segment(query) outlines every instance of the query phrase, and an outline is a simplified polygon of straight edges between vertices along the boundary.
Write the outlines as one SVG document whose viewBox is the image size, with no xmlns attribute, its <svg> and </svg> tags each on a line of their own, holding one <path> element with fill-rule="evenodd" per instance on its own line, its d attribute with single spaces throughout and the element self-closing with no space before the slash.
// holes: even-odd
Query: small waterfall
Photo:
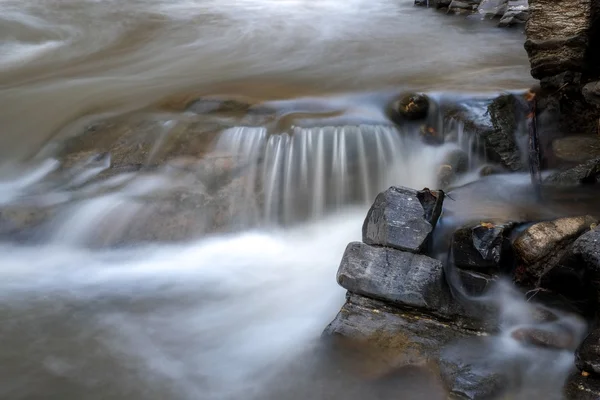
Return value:
<svg viewBox="0 0 600 400">
<path fill-rule="evenodd" d="M 436 162 L 441 154 L 448 150 L 448 146 L 435 147 L 424 145 L 418 137 L 400 132 L 397 128 L 387 125 L 347 125 L 304 128 L 294 127 L 288 132 L 270 135 L 264 128 L 238 127 L 225 130 L 219 138 L 215 151 L 221 153 L 230 153 L 240 158 L 244 173 L 231 207 L 245 210 L 239 213 L 249 219 L 245 223 L 288 224 L 301 220 L 321 217 L 326 213 L 346 205 L 369 205 L 380 191 L 394 184 L 436 186 Z"/>
</svg>

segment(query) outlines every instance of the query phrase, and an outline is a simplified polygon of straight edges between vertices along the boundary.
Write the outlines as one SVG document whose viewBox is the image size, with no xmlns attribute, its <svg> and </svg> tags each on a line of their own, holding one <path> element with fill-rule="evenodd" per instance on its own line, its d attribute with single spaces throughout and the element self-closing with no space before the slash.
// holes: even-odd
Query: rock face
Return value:
<svg viewBox="0 0 600 400">
<path fill-rule="evenodd" d="M 418 191 L 411 189 L 393 187 L 379 194 L 369 211 L 363 225 L 363 242 L 367 244 L 385 246 L 401 250 L 413 252 L 422 252 L 428 244 L 433 230 L 441 212 L 444 194 L 440 191 L 432 191 L 426 190 Z"/>
<path fill-rule="evenodd" d="M 566 400 L 596 400 L 600 399 L 600 381 L 591 377 L 587 377 L 583 376 L 579 373 L 573 373 L 568 379 L 565 386 L 564 395 Z"/>
<path fill-rule="evenodd" d="M 564 254 L 571 243 L 595 224 L 597 220 L 590 216 L 580 216 L 582 217 L 562 218 L 552 221 L 541 222 L 533 225 L 519 235 L 513 244 L 518 258 L 519 266 L 515 275 L 515 280 L 520 283 L 527 284 L 537 284 L 542 275 L 554 267 Z"/>
<path fill-rule="evenodd" d="M 519 144 L 524 138 L 525 131 L 521 121 L 525 120 L 526 106 L 519 97 L 512 94 L 505 94 L 489 100 L 465 104 L 456 109 L 450 110 L 445 117 L 457 120 L 463 124 L 467 134 L 475 135 L 477 147 L 476 149 L 490 160 L 501 164 L 510 171 L 523 171 L 525 167 L 523 160 L 524 154 L 521 150 Z"/>
<path fill-rule="evenodd" d="M 526 25 L 527 39 L 525 45 L 530 60 L 532 77 L 542 80 L 541 84 L 547 103 L 545 107 L 551 108 L 560 114 L 559 120 L 561 132 L 567 133 L 590 134 L 597 132 L 600 110 L 595 104 L 588 102 L 582 91 L 588 83 L 597 81 L 600 74 L 600 65 L 598 61 L 597 48 L 600 38 L 600 6 L 596 0 L 529 0 L 530 17 Z"/>
</svg>

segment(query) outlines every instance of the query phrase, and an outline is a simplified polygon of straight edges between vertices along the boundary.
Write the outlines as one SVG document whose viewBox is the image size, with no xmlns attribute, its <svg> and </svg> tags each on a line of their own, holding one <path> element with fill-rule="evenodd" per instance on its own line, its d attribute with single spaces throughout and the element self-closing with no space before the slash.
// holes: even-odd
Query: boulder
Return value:
<svg viewBox="0 0 600 400">
<path fill-rule="evenodd" d="M 588 335 L 577 349 L 575 356 L 575 362 L 578 369 L 595 375 L 600 375 L 600 329 L 595 329 Z"/>
<path fill-rule="evenodd" d="M 552 149 L 555 156 L 559 159 L 567 162 L 584 163 L 592 159 L 600 157 L 600 135 L 574 135 L 557 139 L 552 142 Z"/>
<path fill-rule="evenodd" d="M 600 179 L 600 157 L 597 157 L 575 167 L 562 171 L 557 172 L 549 176 L 544 180 L 544 184 L 566 186 L 573 186 L 589 184 L 596 184 Z"/>
<path fill-rule="evenodd" d="M 368 213 L 362 228 L 363 243 L 384 246 L 417 253 L 424 251 L 429 244 L 432 232 L 441 212 L 444 195 L 443 191 L 431 191 L 427 189 L 420 191 L 402 187 L 392 187 L 378 195 Z"/>
<path fill-rule="evenodd" d="M 512 224 L 496 224 L 484 222 L 476 226 L 468 226 L 461 228 L 454 232 L 451 244 L 451 256 L 452 264 L 457 268 L 475 271 L 490 274 L 510 271 L 513 267 L 514 259 L 510 242 L 506 237 L 512 228 Z"/>
<path fill-rule="evenodd" d="M 397 367 L 408 365 L 434 366 L 438 363 L 440 350 L 451 342 L 474 335 L 477 332 L 461 329 L 451 324 L 443 323 L 431 317 L 412 311 L 398 309 L 380 301 L 349 293 L 346 302 L 335 318 L 327 327 L 324 332 L 324 336 L 334 339 L 344 339 L 362 345 L 375 347 L 387 356 L 387 362 L 390 366 Z"/>
<path fill-rule="evenodd" d="M 462 288 L 468 296 L 480 296 L 484 294 L 489 290 L 493 283 L 497 281 L 497 276 L 457 268 L 458 279 Z"/>
<path fill-rule="evenodd" d="M 554 267 L 565 253 L 568 247 L 572 243 L 598 221 L 590 216 L 561 218 L 553 221 L 540 222 L 529 227 L 517 237 L 513 244 L 519 263 L 515 276 L 515 281 L 522 284 L 537 284 L 541 276 Z"/>
<path fill-rule="evenodd" d="M 474 307 L 467 303 L 466 307 L 454 300 L 444 277 L 443 266 L 440 261 L 425 256 L 383 247 L 374 247 L 358 242 L 348 244 L 337 274 L 337 280 L 340 285 L 351 292 L 383 301 L 398 308 L 415 309 L 445 321 L 451 321 L 455 324 L 471 328 L 477 329 L 490 322 L 486 319 L 490 311 L 483 307 Z"/>
<path fill-rule="evenodd" d="M 422 120 L 426 118 L 428 114 L 430 103 L 430 99 L 426 95 L 417 93 L 411 93 L 402 96 L 401 98 L 393 102 L 391 112 L 392 113 L 391 117 L 395 122 L 399 122 L 403 119 L 410 120 Z"/>
<path fill-rule="evenodd" d="M 590 376 L 585 376 L 578 372 L 569 376 L 564 388 L 564 398 L 567 400 L 596 400 L 600 399 L 600 380 Z"/>
</svg>

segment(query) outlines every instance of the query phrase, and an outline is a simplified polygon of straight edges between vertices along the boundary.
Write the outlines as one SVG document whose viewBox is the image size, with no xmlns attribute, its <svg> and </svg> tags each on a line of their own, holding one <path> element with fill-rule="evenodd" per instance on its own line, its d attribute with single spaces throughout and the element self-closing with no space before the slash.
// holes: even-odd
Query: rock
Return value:
<svg viewBox="0 0 600 400">
<path fill-rule="evenodd" d="M 543 182 L 545 184 L 567 186 L 573 186 L 597 183 L 600 179 L 600 157 L 598 157 L 572 168 L 552 174 L 546 178 Z"/>
<path fill-rule="evenodd" d="M 56 213 L 58 207 L 54 206 L 34 205 L 16 205 L 6 205 L 0 208 L 0 238 L 7 240 L 14 240 L 20 242 L 26 242 L 34 239 L 37 233 L 40 232 Z"/>
<path fill-rule="evenodd" d="M 415 0 L 415 5 L 421 6 L 425 6 L 435 8 L 437 9 L 444 8 L 448 7 L 452 1 L 453 0 Z"/>
<path fill-rule="evenodd" d="M 497 280 L 497 276 L 495 276 L 457 268 L 458 277 L 463 288 L 466 294 L 470 296 L 480 296 L 486 293 L 492 285 Z"/>
<path fill-rule="evenodd" d="M 385 355 L 387 363 L 393 367 L 399 367 L 407 365 L 419 365 L 424 366 L 438 363 L 440 350 L 446 345 L 456 340 L 474 335 L 476 332 L 461 329 L 413 311 L 401 310 L 376 300 L 349 293 L 345 304 L 335 318 L 327 327 L 324 332 L 324 336 L 328 338 L 349 340 L 360 345 L 375 347 Z"/>
<path fill-rule="evenodd" d="M 511 171 L 522 171 L 526 168 L 522 160 L 522 154 L 517 141 L 523 138 L 518 134 L 523 130 L 519 128 L 525 116 L 525 106 L 515 95 L 507 94 L 492 99 L 475 101 L 456 106 L 459 108 L 449 110 L 446 114 L 446 118 L 452 118 L 464 123 L 465 135 L 475 135 L 475 149 L 486 156 L 491 161 L 499 163 Z"/>
<path fill-rule="evenodd" d="M 400 116 L 405 119 L 412 120 L 421 120 L 426 118 L 428 114 L 430 101 L 428 97 L 424 94 L 412 93 L 403 96 L 392 104 L 392 116 L 396 116 L 393 120 L 398 120 L 397 116 Z"/>
<path fill-rule="evenodd" d="M 444 195 L 442 191 L 431 191 L 427 189 L 420 191 L 402 187 L 392 187 L 377 196 L 365 219 L 362 230 L 363 242 L 368 244 L 384 246 L 417 253 L 424 251 L 429 244 L 431 235 L 441 212 Z"/>
<path fill-rule="evenodd" d="M 508 0 L 506 10 L 502 16 L 499 22 L 499 27 L 506 27 L 523 24 L 528 20 L 529 16 L 529 8 L 527 0 Z"/>
<path fill-rule="evenodd" d="M 485 321 L 489 311 L 483 307 L 464 307 L 453 299 L 445 280 L 442 262 L 425 256 L 383 247 L 374 247 L 358 242 L 348 244 L 337 274 L 337 280 L 340 285 L 351 292 L 386 302 L 400 308 L 416 309 L 444 320 L 450 320 L 457 324 L 478 330 Z"/>
<path fill-rule="evenodd" d="M 600 329 L 595 329 L 586 337 L 578 348 L 575 354 L 575 363 L 578 369 L 595 375 L 600 375 Z"/>
<path fill-rule="evenodd" d="M 588 103 L 596 105 L 600 105 L 600 81 L 595 81 L 586 84 L 582 89 L 582 93 L 585 99 Z"/>
<path fill-rule="evenodd" d="M 452 239 L 451 248 L 452 264 L 458 268 L 485 273 L 497 273 L 503 271 L 509 271 L 512 267 L 514 262 L 511 245 L 506 236 L 512 227 L 512 224 L 501 224 L 495 225 L 491 223 L 483 223 L 475 227 L 467 226 L 457 230 L 453 235 Z"/>
<path fill-rule="evenodd" d="M 511 381 L 507 375 L 511 370 L 489 358 L 489 345 L 484 338 L 474 338 L 444 349 L 440 354 L 440 373 L 451 394 L 459 398 L 473 400 L 497 398 L 509 390 Z"/>
<path fill-rule="evenodd" d="M 505 14 L 508 4 L 508 0 L 482 0 L 477 10 L 479 13 L 485 16 L 494 16 L 499 17 Z"/>
<path fill-rule="evenodd" d="M 600 380 L 591 376 L 584 376 L 578 372 L 572 374 L 567 380 L 564 390 L 564 395 L 566 400 L 596 400 L 600 399 Z"/>
<path fill-rule="evenodd" d="M 585 70 L 587 45 L 589 41 L 588 34 L 592 12 L 592 1 L 586 0 L 565 0 L 561 1 L 549 0 L 530 0 L 529 6 L 531 15 L 526 27 L 527 39 L 525 43 L 525 47 L 529 55 L 532 76 L 537 79 L 549 76 L 554 76 L 566 71 L 577 71 L 581 72 Z"/>
<path fill-rule="evenodd" d="M 517 270 L 515 276 L 515 281 L 524 284 L 536 284 L 542 275 L 556 265 L 571 243 L 590 228 L 590 226 L 597 223 L 596 219 L 590 216 L 581 216 L 579 217 L 570 217 L 534 224 L 519 235 L 513 244 L 520 266 Z"/>
<path fill-rule="evenodd" d="M 451 10 L 464 10 L 472 12 L 476 10 L 481 0 L 452 0 L 452 1 L 449 6 L 450 11 Z"/>
<path fill-rule="evenodd" d="M 575 350 L 578 344 L 578 339 L 574 333 L 566 329 L 561 329 L 557 326 L 553 326 L 552 329 L 545 329 L 537 327 L 521 328 L 514 330 L 511 334 L 512 338 L 524 344 L 539 347 L 559 349 Z"/>
<path fill-rule="evenodd" d="M 600 57 L 596 54 L 600 39 L 600 5 L 594 0 L 529 0 L 530 17 L 526 25 L 527 38 L 525 45 L 530 60 L 532 77 L 540 80 L 541 86 L 545 93 L 539 97 L 558 117 L 558 127 L 561 132 L 572 134 L 592 134 L 597 132 L 600 115 L 600 108 L 587 102 L 581 90 L 589 82 L 598 81 L 600 77 Z"/>
<path fill-rule="evenodd" d="M 552 142 L 552 149 L 555 156 L 562 160 L 570 162 L 583 163 L 595 158 L 600 157 L 600 135 L 575 135 L 557 139 Z"/>
<path fill-rule="evenodd" d="M 340 285 L 351 292 L 374 298 L 394 304 L 428 310 L 435 311 L 447 300 L 447 294 L 443 285 L 442 271 L 443 267 L 440 261 L 425 256 L 383 247 L 374 247 L 358 242 L 348 244 L 343 257 L 337 275 L 337 280 Z"/>
</svg>

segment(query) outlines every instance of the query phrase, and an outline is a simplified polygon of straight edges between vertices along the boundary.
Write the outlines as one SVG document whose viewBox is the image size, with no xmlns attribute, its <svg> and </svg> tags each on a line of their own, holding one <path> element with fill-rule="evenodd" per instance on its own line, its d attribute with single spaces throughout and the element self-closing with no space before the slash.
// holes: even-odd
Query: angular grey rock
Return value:
<svg viewBox="0 0 600 400">
<path fill-rule="evenodd" d="M 488 16 L 503 16 L 507 9 L 508 0 L 482 0 L 478 8 L 478 12 L 483 15 Z"/>
<path fill-rule="evenodd" d="M 442 262 L 425 256 L 383 247 L 375 247 L 357 242 L 348 244 L 337 274 L 337 280 L 340 285 L 351 292 L 383 301 L 401 308 L 416 309 L 445 320 L 451 320 L 459 325 L 477 329 L 481 327 L 482 311 L 478 309 L 467 310 L 454 301 L 445 280 Z"/>
<path fill-rule="evenodd" d="M 346 302 L 335 318 L 327 327 L 323 333 L 325 337 L 350 339 L 360 344 L 367 343 L 385 352 L 388 358 L 389 364 L 398 367 L 406 365 L 424 365 L 438 362 L 440 350 L 446 345 L 456 340 L 472 336 L 476 332 L 461 329 L 449 324 L 439 322 L 435 319 L 415 312 L 399 310 L 380 301 L 366 298 L 355 294 L 349 294 Z"/>
<path fill-rule="evenodd" d="M 435 311 L 446 300 L 442 277 L 443 266 L 440 261 L 425 256 L 383 247 L 374 247 L 358 242 L 353 242 L 348 245 L 343 256 L 337 275 L 337 280 L 340 285 L 351 292 L 378 299 L 394 304 Z"/>
<path fill-rule="evenodd" d="M 507 5 L 506 10 L 499 22 L 499 26 L 506 27 L 525 23 L 529 17 L 529 8 L 527 0 L 509 0 Z"/>
<path fill-rule="evenodd" d="M 424 251 L 428 245 L 433 230 L 441 213 L 444 194 L 440 191 L 430 191 L 426 189 L 419 191 L 402 187 L 392 187 L 378 195 L 368 213 L 363 225 L 362 231 L 363 241 L 368 244 L 384 246 L 417 253 Z"/>
</svg>

